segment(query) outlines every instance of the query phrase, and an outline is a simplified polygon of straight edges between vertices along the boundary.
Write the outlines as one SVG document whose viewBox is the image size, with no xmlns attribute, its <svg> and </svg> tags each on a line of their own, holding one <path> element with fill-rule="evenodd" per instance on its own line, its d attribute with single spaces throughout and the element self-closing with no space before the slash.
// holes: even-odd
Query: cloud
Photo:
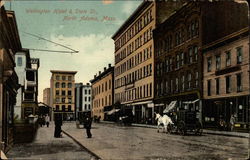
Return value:
<svg viewBox="0 0 250 160">
<path fill-rule="evenodd" d="M 113 0 L 102 0 L 102 3 L 105 4 L 110 4 L 114 2 Z"/>
<path fill-rule="evenodd" d="M 62 35 L 52 35 L 50 41 L 63 43 L 63 45 L 66 45 L 75 50 L 80 51 L 76 55 L 75 53 L 71 54 L 59 53 L 46 53 L 41 54 L 37 53 L 33 54 L 32 53 L 33 57 L 39 57 L 41 63 L 39 71 L 39 79 L 39 100 L 42 101 L 42 89 L 49 87 L 50 77 L 51 75 L 50 70 L 68 70 L 77 71 L 76 78 L 76 82 L 81 82 L 85 83 L 89 82 L 89 80 L 93 79 L 94 75 L 99 71 L 103 71 L 103 67 L 107 67 L 110 62 L 113 66 L 114 56 L 114 43 L 110 35 L 98 34 L 99 35 L 93 34 L 88 35 L 76 37 L 65 37 Z M 57 45 L 49 44 L 48 48 L 51 50 L 67 50 Z"/>
<path fill-rule="evenodd" d="M 122 8 L 122 12 L 128 15 L 132 15 L 131 14 L 135 8 L 136 6 L 134 2 L 132 1 L 126 1 L 123 6 Z"/>
</svg>

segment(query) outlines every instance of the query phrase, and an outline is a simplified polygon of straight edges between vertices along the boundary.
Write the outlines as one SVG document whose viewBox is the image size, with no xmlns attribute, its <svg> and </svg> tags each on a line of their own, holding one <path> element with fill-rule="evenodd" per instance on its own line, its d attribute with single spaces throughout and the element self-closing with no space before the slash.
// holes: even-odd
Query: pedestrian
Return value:
<svg viewBox="0 0 250 160">
<path fill-rule="evenodd" d="M 54 137 L 56 138 L 60 138 L 61 136 L 61 130 L 62 122 L 62 118 L 61 114 L 55 114 L 55 126 Z"/>
<path fill-rule="evenodd" d="M 231 131 L 235 130 L 234 129 L 235 120 L 235 116 L 236 115 L 232 114 L 230 120 Z"/>
<path fill-rule="evenodd" d="M 87 116 L 84 122 L 84 128 L 86 129 L 87 137 L 87 138 L 91 138 L 92 136 L 91 131 L 91 127 L 92 121 L 91 117 L 87 115 Z"/>
<path fill-rule="evenodd" d="M 49 118 L 48 113 L 45 118 L 45 121 L 48 128 L 49 126 L 50 116 Z"/>
</svg>

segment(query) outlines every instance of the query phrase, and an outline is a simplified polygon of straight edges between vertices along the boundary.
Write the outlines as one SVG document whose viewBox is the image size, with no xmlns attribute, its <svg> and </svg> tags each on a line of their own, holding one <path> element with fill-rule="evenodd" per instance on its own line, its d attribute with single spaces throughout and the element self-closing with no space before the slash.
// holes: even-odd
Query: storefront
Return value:
<svg viewBox="0 0 250 160">
<path fill-rule="evenodd" d="M 235 125 L 235 129 L 243 130 L 248 128 L 248 124 L 250 119 L 249 117 L 250 113 L 250 105 L 249 107 L 250 96 L 242 96 L 238 97 L 234 97 L 226 98 L 214 99 L 204 100 L 203 115 L 203 120 L 206 128 L 218 128 L 220 124 L 220 122 L 224 122 L 226 124 L 224 129 L 229 131 L 230 125 L 230 119 L 232 115 L 235 115 L 235 121 L 236 119 Z"/>
</svg>

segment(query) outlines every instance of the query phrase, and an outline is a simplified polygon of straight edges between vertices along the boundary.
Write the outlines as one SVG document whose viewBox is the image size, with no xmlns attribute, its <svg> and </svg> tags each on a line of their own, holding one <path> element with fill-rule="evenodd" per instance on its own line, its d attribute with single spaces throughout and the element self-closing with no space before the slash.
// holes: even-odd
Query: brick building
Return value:
<svg viewBox="0 0 250 160">
<path fill-rule="evenodd" d="M 114 80 L 114 102 L 122 104 L 127 110 L 132 110 L 135 118 L 135 123 L 144 123 L 149 120 L 152 120 L 153 115 L 154 111 L 154 105 L 153 101 L 154 95 L 154 51 L 154 41 L 152 36 L 152 32 L 155 28 L 159 24 L 168 17 L 176 10 L 182 6 L 183 1 L 173 2 L 144 1 L 124 23 L 115 33 L 112 37 L 114 41 L 115 47 L 115 57 Z"/>
<path fill-rule="evenodd" d="M 247 125 L 250 119 L 250 112 L 249 103 L 250 99 L 249 94 L 249 82 L 249 66 L 250 62 L 249 51 L 249 27 L 243 29 L 226 36 L 203 47 L 203 56 L 204 61 L 203 66 L 204 70 L 203 74 L 204 78 L 203 88 L 204 102 L 204 117 L 205 123 L 209 126 L 217 126 L 220 120 L 225 121 L 228 125 L 230 122 L 230 117 L 236 113 L 236 127 L 240 128 L 247 129 Z"/>
<path fill-rule="evenodd" d="M 52 75 L 51 78 L 50 82 L 51 94 L 50 93 L 51 97 L 50 103 L 53 108 L 53 112 L 54 114 L 59 113 L 57 114 L 62 114 L 63 120 L 70 120 L 74 119 L 75 113 L 75 77 L 74 77 L 77 72 L 75 71 L 65 71 L 55 70 L 51 70 Z"/>
<path fill-rule="evenodd" d="M 104 71 L 103 72 L 99 71 L 99 74 L 94 76 L 94 79 L 90 80 L 90 81 L 92 84 L 92 116 L 95 117 L 100 117 L 101 120 L 104 120 L 104 108 L 112 106 L 114 104 L 113 101 L 114 90 L 113 86 L 114 76 L 114 67 L 111 66 L 111 64 L 109 64 L 108 68 L 104 67 Z"/>
</svg>

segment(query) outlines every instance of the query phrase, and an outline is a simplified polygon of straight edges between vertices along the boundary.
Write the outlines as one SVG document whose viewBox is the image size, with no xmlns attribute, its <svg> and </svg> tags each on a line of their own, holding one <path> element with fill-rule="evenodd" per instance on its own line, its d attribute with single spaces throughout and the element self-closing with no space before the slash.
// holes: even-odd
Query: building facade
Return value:
<svg viewBox="0 0 250 160">
<path fill-rule="evenodd" d="M 50 105 L 53 109 L 54 114 L 59 113 L 57 114 L 62 114 L 63 120 L 72 120 L 74 119 L 75 111 L 75 77 L 74 77 L 77 72 L 75 71 L 67 71 L 51 70 L 52 75 L 51 78 L 50 82 L 51 94 L 51 99 L 50 101 L 51 105 Z"/>
<path fill-rule="evenodd" d="M 240 30 L 207 45 L 203 47 L 203 56 L 204 61 L 203 65 L 204 71 L 203 70 L 204 81 L 203 85 L 204 105 L 204 118 L 206 125 L 211 126 L 218 126 L 219 122 L 222 120 L 229 124 L 232 115 L 236 115 L 236 127 L 246 129 L 248 128 L 248 124 L 250 120 L 250 103 L 249 89 L 250 91 L 249 81 L 250 77 L 249 72 L 250 67 L 249 46 L 249 28 L 247 28 Z"/>
<path fill-rule="evenodd" d="M 155 99 L 154 99 L 156 111 L 162 113 L 164 109 L 173 106 L 169 106 L 170 103 L 182 108 L 187 108 L 197 111 L 197 117 L 202 122 L 206 121 L 202 115 L 205 111 L 207 106 L 203 105 L 203 70 L 203 57 L 202 48 L 207 45 L 224 37 L 242 29 L 243 28 L 248 26 L 247 9 L 247 5 L 241 3 L 231 2 L 189 2 L 185 4 L 168 18 L 160 25 L 155 29 L 153 33 L 155 41 L 155 74 L 154 72 L 155 80 Z M 227 10 L 223 10 L 220 8 L 228 8 Z"/>
<path fill-rule="evenodd" d="M 80 120 L 79 119 L 79 117 L 83 116 L 84 113 L 91 112 L 92 108 L 91 106 L 92 102 L 91 94 L 91 86 L 88 82 L 86 85 L 83 85 L 83 83 L 76 83 L 75 86 L 75 99 L 76 97 L 75 104 L 75 109 L 76 119 Z"/>
<path fill-rule="evenodd" d="M 162 23 L 162 21 L 171 15 L 173 11 L 181 7 L 183 3 L 182 1 L 174 2 L 168 2 L 144 1 L 136 10 L 125 22 L 117 31 L 112 37 L 114 41 L 115 47 L 115 57 L 114 80 L 114 102 L 124 105 L 126 109 L 131 109 L 134 114 L 136 123 L 144 122 L 148 119 L 152 119 L 154 112 L 154 104 L 153 102 L 154 94 L 154 42 L 152 32 L 158 24 Z"/>
<path fill-rule="evenodd" d="M 181 107 L 185 107 L 185 102 L 192 102 L 192 109 L 199 111 L 201 110 L 201 102 L 202 72 L 202 55 L 200 49 L 202 45 L 201 28 L 201 11 L 200 6 L 196 3 L 190 3 L 186 4 L 154 30 L 155 48 L 155 91 L 155 111 L 163 114 L 163 110 L 167 107 L 171 107 L 169 105 L 172 101 L 177 103 L 171 103 Z"/>
<path fill-rule="evenodd" d="M 0 150 L 5 152 L 11 148 L 9 147 L 13 144 L 13 140 L 14 134 L 13 136 L 14 118 L 14 108 L 16 101 L 17 91 L 19 87 L 18 81 L 18 77 L 14 69 L 15 65 L 15 54 L 23 49 L 22 48 L 18 32 L 15 14 L 13 11 L 6 11 L 3 5 L 0 8 L 0 67 L 0 114 L 1 112 L 0 119 Z"/>
<path fill-rule="evenodd" d="M 111 66 L 111 64 L 109 64 L 108 68 L 105 67 L 103 72 L 99 71 L 99 75 L 95 75 L 94 77 L 95 78 L 89 81 L 92 83 L 92 116 L 98 118 L 99 116 L 101 120 L 104 120 L 104 108 L 110 106 L 111 106 L 114 104 L 113 99 L 113 95 L 114 95 L 113 91 L 114 91 L 113 85 L 114 75 L 114 67 Z"/>
<path fill-rule="evenodd" d="M 26 75 L 24 92 L 23 96 L 22 107 L 22 114 L 21 118 L 23 119 L 27 119 L 29 115 L 34 115 L 37 113 L 38 109 L 38 70 L 40 66 L 40 62 L 38 58 L 30 58 L 30 61 L 26 63 L 29 63 L 29 67 L 26 68 Z"/>
<path fill-rule="evenodd" d="M 43 91 L 43 103 L 47 105 L 50 105 L 50 88 L 45 88 Z"/>
<path fill-rule="evenodd" d="M 14 110 L 14 115 L 15 119 L 20 120 L 22 116 L 22 104 L 24 97 L 24 91 L 26 87 L 27 89 L 26 85 L 25 80 L 26 82 L 26 68 L 30 68 L 31 67 L 29 61 L 30 63 L 30 55 L 29 50 L 22 49 L 24 50 L 21 52 L 17 52 L 15 56 L 15 61 L 16 65 L 15 70 L 17 74 L 18 78 L 18 82 L 20 86 L 19 90 L 18 88 L 17 101 Z"/>
</svg>

